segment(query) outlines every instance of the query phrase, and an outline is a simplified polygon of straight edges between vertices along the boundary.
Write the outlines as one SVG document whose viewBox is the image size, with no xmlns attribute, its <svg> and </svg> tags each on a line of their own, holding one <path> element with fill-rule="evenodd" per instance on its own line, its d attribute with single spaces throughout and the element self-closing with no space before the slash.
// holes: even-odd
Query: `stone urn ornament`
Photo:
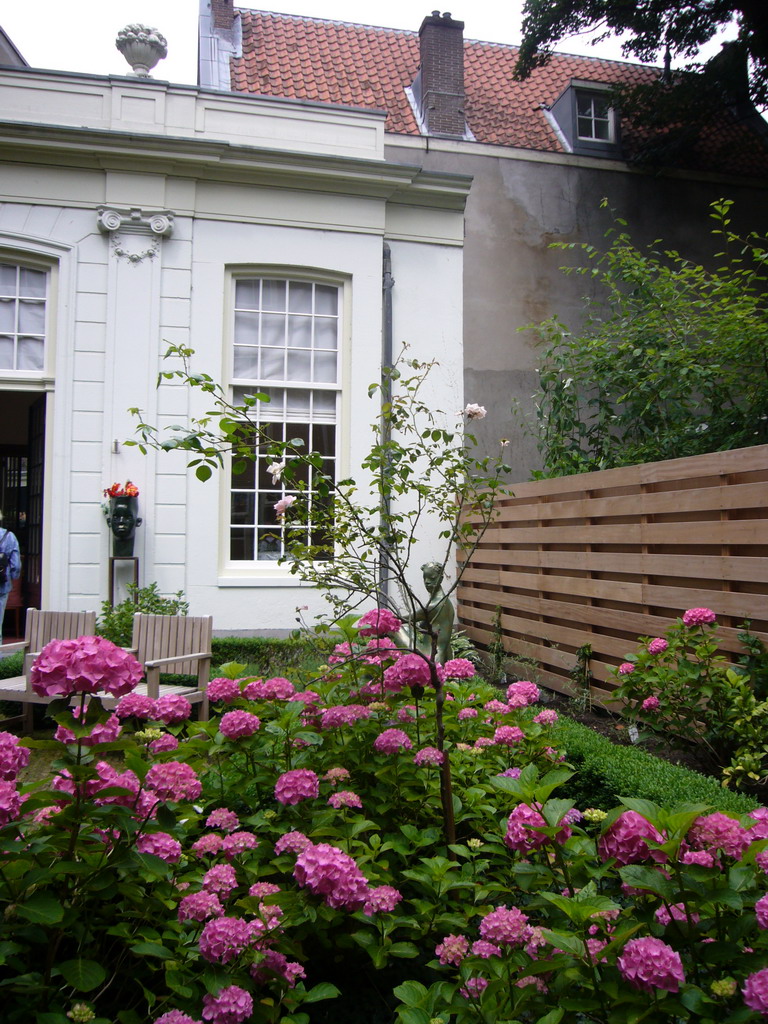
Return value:
<svg viewBox="0 0 768 1024">
<path fill-rule="evenodd" d="M 164 36 L 155 28 L 139 24 L 130 24 L 119 31 L 116 41 L 116 47 L 131 66 L 134 74 L 138 77 L 150 77 L 150 71 L 159 61 L 167 56 L 167 42 Z"/>
<path fill-rule="evenodd" d="M 105 509 L 107 521 L 112 533 L 112 554 L 116 557 L 132 557 L 134 552 L 135 530 L 143 521 L 137 516 L 139 490 L 130 480 L 124 486 L 116 483 L 104 490 L 104 497 L 108 499 L 108 509 Z"/>
</svg>

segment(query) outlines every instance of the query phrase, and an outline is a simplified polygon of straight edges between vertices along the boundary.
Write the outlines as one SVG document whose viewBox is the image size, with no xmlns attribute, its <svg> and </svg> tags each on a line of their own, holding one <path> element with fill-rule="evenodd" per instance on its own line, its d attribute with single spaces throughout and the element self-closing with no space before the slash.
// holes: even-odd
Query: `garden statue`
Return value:
<svg viewBox="0 0 768 1024">
<path fill-rule="evenodd" d="M 455 616 L 454 606 L 443 590 L 444 566 L 437 562 L 428 562 L 421 567 L 424 583 L 429 594 L 429 599 L 426 605 L 419 605 L 412 615 L 401 614 L 404 625 L 393 637 L 394 642 L 403 649 L 417 650 L 427 657 L 432 658 L 433 636 L 436 640 L 435 662 L 442 664 L 451 659 L 451 640 Z"/>
<path fill-rule="evenodd" d="M 112 554 L 116 557 L 133 557 L 136 527 L 142 524 L 142 519 L 137 516 L 137 502 L 139 491 L 129 480 L 124 487 L 114 484 L 103 492 L 109 500 L 109 508 L 107 512 L 107 521 L 113 535 L 112 548 Z"/>
</svg>

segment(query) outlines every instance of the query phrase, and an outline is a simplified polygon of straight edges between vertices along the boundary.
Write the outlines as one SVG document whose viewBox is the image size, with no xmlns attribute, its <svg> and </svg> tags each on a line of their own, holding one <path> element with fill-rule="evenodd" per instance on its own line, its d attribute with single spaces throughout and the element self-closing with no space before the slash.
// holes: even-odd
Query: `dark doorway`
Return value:
<svg viewBox="0 0 768 1024">
<path fill-rule="evenodd" d="M 22 575 L 9 595 L 3 627 L 3 635 L 7 641 L 23 637 L 24 617 L 27 607 L 40 608 L 42 593 L 43 484 L 46 396 L 36 392 L 0 391 L 0 508 L 3 513 L 2 527 L 17 535 L 22 557 Z"/>
</svg>

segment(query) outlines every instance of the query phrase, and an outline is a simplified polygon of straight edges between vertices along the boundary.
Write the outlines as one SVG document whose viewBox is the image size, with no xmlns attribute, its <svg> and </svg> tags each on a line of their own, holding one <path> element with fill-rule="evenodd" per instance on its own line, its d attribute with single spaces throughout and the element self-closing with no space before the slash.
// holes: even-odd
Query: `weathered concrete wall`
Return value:
<svg viewBox="0 0 768 1024">
<path fill-rule="evenodd" d="M 735 200 L 734 225 L 745 230 L 768 227 L 768 187 L 679 177 L 660 177 L 630 169 L 618 161 L 561 157 L 430 139 L 428 149 L 422 140 L 387 146 L 386 157 L 394 162 L 421 163 L 426 169 L 472 174 L 474 179 L 466 210 L 464 261 L 464 370 L 466 399 L 487 407 L 489 416 L 473 425 L 486 451 L 494 451 L 500 437 L 511 438 L 507 459 L 512 468 L 511 481 L 525 480 L 541 464 L 534 439 L 522 431 L 520 417 L 512 414 L 514 404 L 533 423 L 534 408 L 531 398 L 537 387 L 538 354 L 536 333 L 519 329 L 557 314 L 572 330 L 579 327 L 584 309 L 583 296 L 589 284 L 581 275 L 566 276 L 559 268 L 578 261 L 578 254 L 550 249 L 553 242 L 589 242 L 600 246 L 611 223 L 610 211 L 599 206 L 604 196 L 617 215 L 627 221 L 632 238 L 641 245 L 662 237 L 666 246 L 702 259 L 713 252 L 707 205 L 722 196 Z"/>
</svg>

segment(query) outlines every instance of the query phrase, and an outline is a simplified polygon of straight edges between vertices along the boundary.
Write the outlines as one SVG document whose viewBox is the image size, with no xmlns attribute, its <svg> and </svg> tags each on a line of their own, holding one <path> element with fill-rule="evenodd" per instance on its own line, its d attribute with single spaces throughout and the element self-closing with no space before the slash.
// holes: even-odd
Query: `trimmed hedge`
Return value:
<svg viewBox="0 0 768 1024">
<path fill-rule="evenodd" d="M 319 665 L 326 653 L 317 650 L 304 639 L 295 637 L 285 638 L 241 637 L 221 637 L 212 639 L 212 665 L 217 666 L 230 662 L 236 662 L 247 665 L 254 673 L 272 677 L 301 668 L 307 661 L 314 659 Z"/>
<path fill-rule="evenodd" d="M 569 783 L 569 798 L 576 799 L 578 807 L 592 806 L 607 810 L 617 805 L 621 796 L 639 797 L 667 806 L 689 803 L 707 803 L 716 811 L 742 814 L 758 807 L 758 802 L 747 795 L 724 789 L 716 779 L 667 762 L 636 747 L 619 746 L 585 726 L 562 716 L 553 727 L 553 745 L 566 750 L 566 760 L 578 770 Z"/>
<path fill-rule="evenodd" d="M 16 652 L 0 659 L 0 679 L 6 679 L 21 675 L 23 671 L 23 652 Z"/>
</svg>

